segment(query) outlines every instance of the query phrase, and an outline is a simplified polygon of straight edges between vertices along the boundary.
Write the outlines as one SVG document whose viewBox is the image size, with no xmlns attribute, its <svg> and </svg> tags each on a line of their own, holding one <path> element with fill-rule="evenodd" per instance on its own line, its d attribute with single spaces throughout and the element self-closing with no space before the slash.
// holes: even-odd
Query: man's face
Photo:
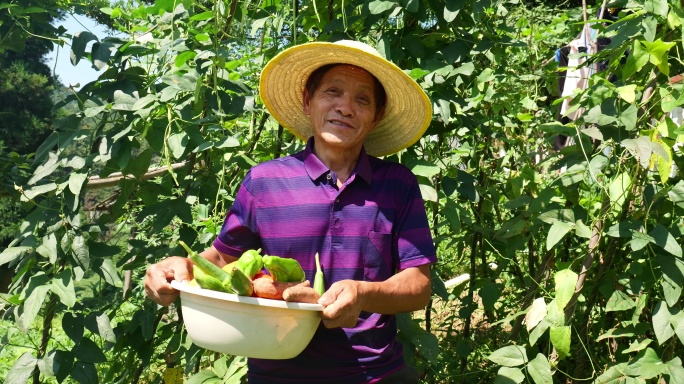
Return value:
<svg viewBox="0 0 684 384">
<path fill-rule="evenodd" d="M 350 65 L 337 65 L 326 72 L 317 88 L 311 96 L 305 89 L 303 97 L 303 112 L 310 117 L 316 142 L 316 146 L 326 150 L 347 151 L 358 154 L 364 140 L 368 133 L 374 129 L 382 117 L 382 113 L 376 114 L 375 87 L 374 79 L 366 70 Z"/>
</svg>

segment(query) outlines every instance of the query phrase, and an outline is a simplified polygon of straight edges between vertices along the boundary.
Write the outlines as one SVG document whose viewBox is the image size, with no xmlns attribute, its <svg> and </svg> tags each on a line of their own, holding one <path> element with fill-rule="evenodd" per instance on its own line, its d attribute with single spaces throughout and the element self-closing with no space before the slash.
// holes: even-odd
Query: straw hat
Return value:
<svg viewBox="0 0 684 384">
<path fill-rule="evenodd" d="M 387 99 L 384 117 L 365 139 L 364 145 L 367 153 L 374 156 L 383 156 L 397 152 L 413 144 L 423 135 L 432 118 L 431 102 L 420 86 L 398 67 L 384 58 L 373 48 L 366 44 L 357 41 L 344 40 L 333 43 L 323 42 L 314 42 L 292 47 L 282 52 L 267 63 L 263 70 L 260 81 L 260 94 L 265 106 L 278 122 L 300 139 L 307 140 L 313 133 L 309 117 L 304 114 L 302 108 L 302 93 L 308 78 L 313 71 L 322 66 L 335 63 L 349 64 L 364 68 L 378 79 L 386 91 Z"/>
</svg>

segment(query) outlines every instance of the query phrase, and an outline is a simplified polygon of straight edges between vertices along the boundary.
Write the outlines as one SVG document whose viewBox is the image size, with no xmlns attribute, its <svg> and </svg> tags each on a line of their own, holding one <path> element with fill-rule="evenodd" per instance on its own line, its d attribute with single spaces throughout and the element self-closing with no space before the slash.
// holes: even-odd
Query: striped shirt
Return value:
<svg viewBox="0 0 684 384">
<path fill-rule="evenodd" d="M 315 272 L 315 253 L 319 253 L 325 277 L 326 289 L 334 282 L 346 279 L 369 281 L 385 281 L 398 270 L 436 262 L 436 254 L 416 177 L 403 165 L 368 156 L 363 149 L 355 168 L 348 180 L 338 189 L 336 176 L 313 153 L 313 139 L 309 139 L 305 150 L 295 155 L 266 162 L 252 168 L 246 176 L 214 245 L 219 251 L 236 256 L 249 249 L 262 249 L 262 253 L 297 259 L 304 269 L 307 278 L 312 282 Z M 321 324 L 309 345 L 298 357 L 286 360 L 268 360 L 249 358 L 248 379 L 250 384 L 267 383 L 334 383 L 368 383 L 383 377 L 403 366 L 402 347 L 396 339 L 396 316 L 362 312 L 355 328 L 327 329 Z"/>
</svg>

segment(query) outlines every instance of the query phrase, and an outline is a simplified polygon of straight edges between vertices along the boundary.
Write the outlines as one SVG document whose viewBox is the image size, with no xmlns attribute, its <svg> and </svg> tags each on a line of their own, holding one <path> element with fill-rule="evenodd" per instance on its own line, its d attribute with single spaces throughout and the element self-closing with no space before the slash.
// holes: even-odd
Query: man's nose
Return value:
<svg viewBox="0 0 684 384">
<path fill-rule="evenodd" d="M 336 109 L 341 115 L 346 116 L 353 116 L 352 100 L 350 96 L 348 95 L 342 95 L 341 97 L 337 98 Z"/>
</svg>

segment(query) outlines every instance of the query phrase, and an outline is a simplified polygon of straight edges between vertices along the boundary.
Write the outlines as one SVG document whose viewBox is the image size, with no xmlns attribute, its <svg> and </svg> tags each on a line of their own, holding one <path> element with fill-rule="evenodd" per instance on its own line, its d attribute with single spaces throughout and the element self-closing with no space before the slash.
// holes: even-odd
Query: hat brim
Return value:
<svg viewBox="0 0 684 384">
<path fill-rule="evenodd" d="M 313 135 L 310 119 L 303 113 L 303 90 L 310 74 L 321 66 L 338 63 L 354 65 L 365 69 L 377 78 L 383 86 L 387 95 L 387 100 L 384 117 L 365 139 L 364 146 L 367 153 L 374 156 L 385 156 L 402 150 L 418 141 L 429 125 L 432 118 L 431 102 L 420 86 L 397 66 L 376 54 L 357 47 L 339 43 L 312 42 L 287 49 L 276 56 L 264 67 L 260 80 L 260 95 L 266 108 L 278 122 L 300 139 L 305 140 Z"/>
</svg>

